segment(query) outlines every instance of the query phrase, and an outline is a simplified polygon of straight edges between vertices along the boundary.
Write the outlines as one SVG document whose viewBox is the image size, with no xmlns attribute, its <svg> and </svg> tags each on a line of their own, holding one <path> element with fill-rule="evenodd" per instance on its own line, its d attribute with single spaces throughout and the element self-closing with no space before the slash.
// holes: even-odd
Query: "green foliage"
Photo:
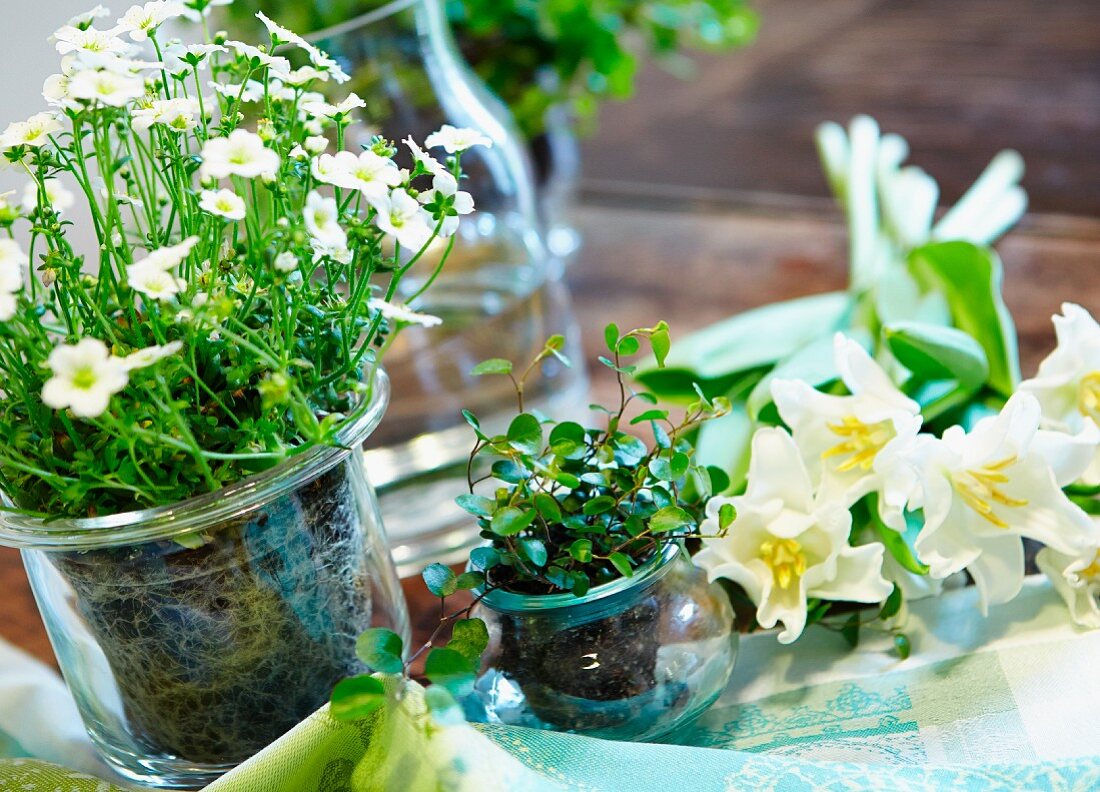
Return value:
<svg viewBox="0 0 1100 792">
<path fill-rule="evenodd" d="M 614 408 L 598 407 L 607 416 L 605 427 L 586 427 L 572 421 L 554 422 L 524 410 L 523 396 L 526 378 L 562 344 L 553 338 L 520 376 L 512 366 L 492 366 L 514 381 L 519 411 L 502 436 L 486 436 L 474 419 L 476 439 L 469 468 L 483 455 L 493 458 L 492 473 L 496 485 L 492 493 L 474 494 L 480 481 L 470 480 L 470 493 L 456 500 L 478 522 L 491 549 L 479 548 L 470 565 L 485 573 L 486 586 L 536 594 L 569 591 L 581 596 L 595 585 L 631 575 L 638 566 L 654 556 L 662 544 L 697 533 L 705 501 L 714 491 L 715 483 L 724 488 L 729 480 L 719 471 L 711 471 L 697 463 L 688 436 L 707 420 L 725 415 L 729 408 L 724 399 L 711 400 L 699 390 L 680 421 L 673 420 L 666 409 L 646 409 L 628 423 L 627 413 L 633 403 L 653 404 L 652 395 L 631 390 L 624 379 L 636 370 L 626 360 L 640 353 L 644 341 L 656 359 L 662 362 L 670 352 L 669 328 L 663 323 L 622 334 L 615 325 L 607 326 L 604 337 L 607 352 L 600 361 L 615 373 L 620 386 L 620 401 Z M 653 438 L 651 446 L 626 430 L 628 426 L 648 425 Z"/>
<path fill-rule="evenodd" d="M 340 681 L 334 689 L 330 703 L 330 714 L 334 719 L 342 721 L 357 721 L 368 717 L 385 704 L 386 697 L 382 681 L 374 676 L 360 675 Z"/>
</svg>

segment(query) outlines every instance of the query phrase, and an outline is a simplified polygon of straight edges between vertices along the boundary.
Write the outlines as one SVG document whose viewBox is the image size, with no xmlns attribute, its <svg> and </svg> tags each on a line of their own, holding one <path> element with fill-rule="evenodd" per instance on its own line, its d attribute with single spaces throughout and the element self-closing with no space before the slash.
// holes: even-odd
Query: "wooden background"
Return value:
<svg viewBox="0 0 1100 792">
<path fill-rule="evenodd" d="M 1030 373 L 1053 341 L 1048 317 L 1068 298 L 1100 314 L 1100 222 L 1089 218 L 1100 216 L 1100 1 L 1086 0 L 758 0 L 765 24 L 756 46 L 730 57 L 703 59 L 696 82 L 684 83 L 653 69 L 645 71 L 636 102 L 607 107 L 599 135 L 586 141 L 586 204 L 577 219 L 588 244 L 568 275 L 586 343 L 594 356 L 605 322 L 641 327 L 664 317 L 679 335 L 761 303 L 841 287 L 845 281 L 844 238 L 839 217 L 829 209 L 812 142 L 812 129 L 821 121 L 867 112 L 912 141 L 915 160 L 942 181 L 946 198 L 954 199 L 1001 147 L 1016 147 L 1026 156 L 1033 215 L 1000 246 L 1007 270 L 1006 297 L 1019 325 L 1025 372 Z M 0 636 L 53 661 L 16 552 L 0 549 Z M 433 619 L 418 581 L 409 586 L 414 615 L 424 629 Z"/>
</svg>

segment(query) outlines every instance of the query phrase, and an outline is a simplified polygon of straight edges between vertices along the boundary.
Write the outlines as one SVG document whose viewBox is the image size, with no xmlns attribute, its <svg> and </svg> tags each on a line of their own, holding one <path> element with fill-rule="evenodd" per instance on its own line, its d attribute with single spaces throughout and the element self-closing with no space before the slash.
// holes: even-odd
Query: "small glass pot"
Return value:
<svg viewBox="0 0 1100 792">
<path fill-rule="evenodd" d="M 336 447 L 314 447 L 272 469 L 220 490 L 165 507 L 95 518 L 46 520 L 0 512 L 0 543 L 19 548 L 57 659 L 91 737 L 104 759 L 125 777 L 154 787 L 198 789 L 265 747 L 325 703 L 338 680 L 364 670 L 354 651 L 358 634 L 372 626 L 385 626 L 408 638 L 408 611 L 386 544 L 375 494 L 366 476 L 361 445 L 380 421 L 388 400 L 388 379 L 379 371 L 365 411 L 345 428 Z"/>
<path fill-rule="evenodd" d="M 738 643 L 731 604 L 719 584 L 708 584 L 704 572 L 695 567 L 679 543 L 671 543 L 632 575 L 594 588 L 587 594 L 522 595 L 500 590 L 490 591 L 480 602 L 474 614 L 487 622 L 491 641 L 483 657 L 483 671 L 464 704 L 470 720 L 576 733 L 600 738 L 637 741 L 655 740 L 701 715 L 721 694 L 735 665 Z"/>
</svg>

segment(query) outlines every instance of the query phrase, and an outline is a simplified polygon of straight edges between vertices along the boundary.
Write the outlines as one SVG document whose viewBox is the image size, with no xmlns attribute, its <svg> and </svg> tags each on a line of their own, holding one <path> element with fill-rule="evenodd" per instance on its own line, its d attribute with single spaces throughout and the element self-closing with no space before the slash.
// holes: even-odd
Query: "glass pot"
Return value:
<svg viewBox="0 0 1100 792">
<path fill-rule="evenodd" d="M 653 559 L 635 570 L 635 575 L 598 586 L 579 598 L 570 593 L 529 596 L 493 589 L 479 603 L 474 614 L 487 622 L 490 638 L 480 677 L 464 703 L 468 717 L 476 721 L 570 732 L 600 738 L 637 741 L 655 740 L 696 718 L 715 701 L 727 685 L 736 657 L 739 639 L 729 598 L 718 584 L 709 584 L 703 571 L 695 567 L 679 543 L 670 543 Z"/>
<path fill-rule="evenodd" d="M 527 382 L 528 404 L 553 416 L 574 413 L 588 405 L 586 377 L 570 298 L 543 241 L 528 154 L 507 110 L 469 68 L 457 49 L 441 0 L 396 0 L 359 17 L 309 36 L 340 63 L 352 80 L 338 89 L 357 93 L 367 103 L 347 130 L 345 148 L 356 152 L 377 133 L 397 142 L 409 136 L 421 141 L 445 124 L 479 130 L 493 142 L 491 147 L 473 147 L 461 156 L 466 177 L 461 187 L 475 198 L 476 212 L 463 220 L 443 272 L 414 307 L 445 320 L 437 329 L 407 328 L 386 355 L 387 369 L 400 395 L 367 458 L 373 483 L 378 487 L 395 558 L 404 572 L 417 573 L 428 561 L 453 560 L 478 540 L 478 532 L 452 500 L 466 490 L 465 468 L 471 437 L 460 411 L 465 408 L 477 414 L 488 431 L 504 431 L 515 409 L 515 396 L 508 378 L 471 376 L 471 369 L 485 358 L 506 358 L 518 364 L 533 359 L 549 336 L 560 333 L 568 339 L 565 354 L 577 363 L 570 368 L 551 360 Z M 445 246 L 441 244 L 419 261 L 402 281 L 403 298 L 411 298 L 431 275 Z M 445 158 L 442 148 L 432 153 Z"/>
<path fill-rule="evenodd" d="M 371 626 L 385 626 L 408 638 L 408 613 L 383 532 L 377 500 L 366 475 L 361 445 L 379 423 L 388 401 L 388 379 L 379 371 L 370 401 L 338 438 L 342 447 L 314 447 L 272 469 L 222 489 L 169 506 L 96 518 L 47 520 L 0 512 L 0 543 L 19 548 L 60 667 L 73 694 L 91 739 L 105 760 L 125 777 L 162 788 L 199 788 L 269 744 L 326 702 L 336 681 L 364 670 L 355 653 L 356 636 Z"/>
</svg>

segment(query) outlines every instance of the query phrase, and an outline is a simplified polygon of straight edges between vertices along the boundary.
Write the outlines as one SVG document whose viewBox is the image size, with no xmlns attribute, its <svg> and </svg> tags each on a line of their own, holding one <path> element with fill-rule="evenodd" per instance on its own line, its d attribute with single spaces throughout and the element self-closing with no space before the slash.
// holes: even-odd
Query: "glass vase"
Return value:
<svg viewBox="0 0 1100 792">
<path fill-rule="evenodd" d="M 485 358 L 506 358 L 519 364 L 534 357 L 550 335 L 561 334 L 568 340 L 566 355 L 578 363 L 569 368 L 552 360 L 527 383 L 528 405 L 554 416 L 586 408 L 587 388 L 571 301 L 543 241 L 527 152 L 507 110 L 476 77 L 459 54 L 440 0 L 396 0 L 374 11 L 309 37 L 339 61 L 352 79 L 340 89 L 354 91 L 367 103 L 346 133 L 346 148 L 356 151 L 378 133 L 398 142 L 410 135 L 420 141 L 445 124 L 479 130 L 493 142 L 491 148 L 477 147 L 463 153 L 464 189 L 473 195 L 477 213 L 464 219 L 444 271 L 414 307 L 444 319 L 441 328 L 408 328 L 387 353 L 387 369 L 400 395 L 367 460 L 380 497 L 396 560 L 404 572 L 415 573 L 428 561 L 454 560 L 478 539 L 477 532 L 452 500 L 466 490 L 465 467 L 471 436 L 460 411 L 471 409 L 491 431 L 504 431 L 516 402 L 508 378 L 471 376 L 471 369 Z M 433 271 L 445 245 L 425 256 L 402 281 L 405 300 L 416 294 Z"/>
<path fill-rule="evenodd" d="M 581 149 L 569 109 L 566 105 L 554 105 L 546 112 L 543 133 L 529 141 L 528 146 L 534 169 L 538 209 L 549 252 L 558 270 L 564 271 L 575 259 L 583 243 L 582 236 L 571 220 L 578 200 L 579 184 L 582 168 Z"/>
<path fill-rule="evenodd" d="M 21 549 L 32 588 L 60 666 L 92 740 L 104 759 L 123 776 L 154 787 L 198 789 L 265 747 L 325 703 L 337 681 L 364 670 L 354 651 L 358 634 L 372 626 L 385 626 L 408 638 L 408 613 L 383 532 L 377 500 L 366 474 L 361 446 L 380 421 L 388 400 L 388 381 L 380 371 L 368 406 L 339 436 L 340 447 L 314 447 L 272 469 L 220 490 L 165 507 L 96 518 L 44 520 L 0 512 L 0 542 Z"/>
<path fill-rule="evenodd" d="M 575 733 L 600 738 L 637 741 L 655 740 L 696 718 L 718 698 L 728 681 L 736 659 L 738 639 L 730 600 L 718 584 L 709 584 L 704 573 L 694 566 L 681 546 L 673 542 L 648 563 L 636 569 L 634 575 L 595 587 L 581 598 L 572 594 L 528 595 L 492 590 L 480 601 L 474 614 L 487 622 L 491 643 L 483 656 L 483 670 L 464 705 L 470 720 Z"/>
</svg>

